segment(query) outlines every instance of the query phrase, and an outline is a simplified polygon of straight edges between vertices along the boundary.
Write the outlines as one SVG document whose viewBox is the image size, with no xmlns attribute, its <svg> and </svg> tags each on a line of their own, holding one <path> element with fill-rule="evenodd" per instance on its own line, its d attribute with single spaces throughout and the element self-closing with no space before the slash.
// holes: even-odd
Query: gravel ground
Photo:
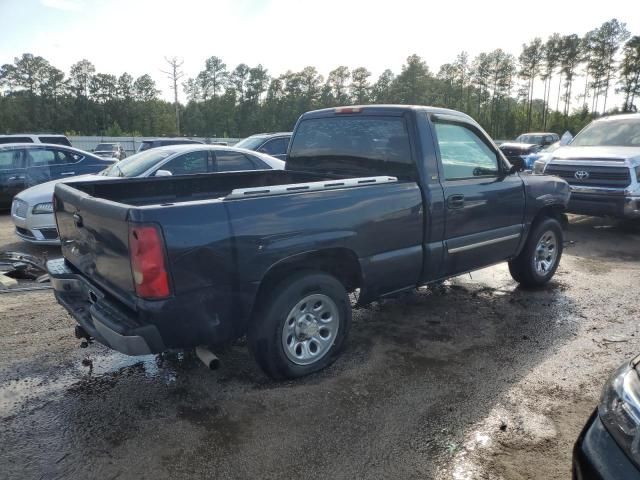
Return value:
<svg viewBox="0 0 640 480">
<path fill-rule="evenodd" d="M 565 254 L 553 283 L 538 291 L 519 290 L 503 264 L 452 280 L 435 291 L 425 289 L 355 311 L 351 337 L 344 355 L 327 371 L 301 380 L 276 384 L 257 370 L 242 344 L 221 352 L 222 368 L 212 373 L 188 353 L 129 358 L 96 344 L 82 350 L 72 334 L 73 322 L 48 292 L 0 293 L 0 477 L 7 478 L 55 479 L 60 478 L 313 478 L 570 479 L 571 446 L 596 404 L 604 381 L 615 367 L 639 352 L 637 280 L 640 270 L 640 226 L 585 217 L 571 217 Z M 58 255 L 57 248 L 30 248 L 14 239 L 7 215 L 0 216 L 0 250 L 21 250 L 51 257 Z"/>
</svg>

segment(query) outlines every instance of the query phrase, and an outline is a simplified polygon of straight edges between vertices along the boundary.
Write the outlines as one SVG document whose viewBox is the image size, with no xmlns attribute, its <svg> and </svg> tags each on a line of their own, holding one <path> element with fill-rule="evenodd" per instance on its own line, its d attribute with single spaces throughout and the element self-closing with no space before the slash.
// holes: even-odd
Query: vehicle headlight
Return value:
<svg viewBox="0 0 640 480">
<path fill-rule="evenodd" d="M 40 203 L 35 205 L 32 210 L 32 214 L 49 214 L 53 213 L 53 204 L 52 202 L 48 202 L 46 203 Z"/>
<path fill-rule="evenodd" d="M 601 402 L 598 409 L 600 418 L 608 431 L 624 451 L 636 464 L 640 464 L 640 378 L 635 368 L 635 363 L 637 359 L 629 363 L 625 364 L 615 372 L 605 386 L 602 395 Z"/>
<path fill-rule="evenodd" d="M 534 162 L 533 167 L 533 173 L 535 174 L 539 174 L 539 175 L 543 174 L 546 166 L 547 161 L 540 159 L 539 159 Z"/>
</svg>

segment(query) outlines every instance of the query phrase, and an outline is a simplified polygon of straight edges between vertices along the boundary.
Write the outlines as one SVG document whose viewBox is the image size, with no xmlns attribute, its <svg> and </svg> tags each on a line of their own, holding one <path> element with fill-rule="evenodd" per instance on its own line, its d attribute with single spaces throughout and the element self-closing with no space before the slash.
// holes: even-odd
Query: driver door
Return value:
<svg viewBox="0 0 640 480">
<path fill-rule="evenodd" d="M 445 275 L 453 275 L 493 264 L 509 258 L 516 252 L 523 230 L 524 200 L 524 185 L 518 174 L 508 172 L 506 164 L 488 137 L 475 125 L 455 117 L 436 116 L 433 121 L 441 172 L 441 179 L 445 200 Z"/>
</svg>

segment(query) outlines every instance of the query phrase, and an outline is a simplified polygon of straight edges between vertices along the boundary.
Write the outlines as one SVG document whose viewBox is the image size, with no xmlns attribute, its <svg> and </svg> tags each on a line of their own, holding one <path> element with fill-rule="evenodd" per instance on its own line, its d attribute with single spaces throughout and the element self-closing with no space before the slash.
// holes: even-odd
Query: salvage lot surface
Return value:
<svg viewBox="0 0 640 480">
<path fill-rule="evenodd" d="M 51 291 L 0 294 L 0 471 L 5 478 L 422 478 L 551 479 L 570 478 L 571 445 L 596 404 L 603 383 L 613 368 L 639 352 L 637 277 L 640 273 L 640 225 L 572 216 L 563 260 L 552 284 L 534 292 L 519 290 L 503 264 L 458 278 L 433 291 L 425 289 L 355 311 L 351 336 L 343 356 L 328 370 L 300 381 L 273 383 L 256 368 L 242 343 L 220 353 L 222 368 L 212 373 L 190 355 L 176 354 L 131 358 L 95 345 L 83 350 L 71 333 L 74 323 L 55 302 Z M 13 236 L 8 215 L 0 215 L 0 250 L 25 249 Z M 57 256 L 56 248 L 27 247 L 29 252 Z"/>
</svg>

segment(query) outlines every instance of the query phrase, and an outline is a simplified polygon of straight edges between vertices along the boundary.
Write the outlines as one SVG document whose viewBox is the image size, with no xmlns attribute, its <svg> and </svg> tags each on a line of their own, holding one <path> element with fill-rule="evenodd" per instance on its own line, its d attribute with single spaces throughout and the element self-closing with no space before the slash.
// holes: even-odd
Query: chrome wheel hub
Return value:
<svg viewBox="0 0 640 480">
<path fill-rule="evenodd" d="M 290 312 L 284 324 L 282 334 L 282 345 L 287 358 L 294 363 L 300 365 L 309 365 L 321 359 L 327 354 L 334 342 L 338 331 L 340 321 L 337 304 L 329 297 L 322 294 L 313 294 L 306 296 L 297 303 Z"/>
<path fill-rule="evenodd" d="M 541 276 L 546 276 L 556 263 L 558 242 L 556 235 L 553 231 L 545 231 L 541 237 L 536 248 L 534 258 L 534 265 L 536 273 Z"/>
</svg>

